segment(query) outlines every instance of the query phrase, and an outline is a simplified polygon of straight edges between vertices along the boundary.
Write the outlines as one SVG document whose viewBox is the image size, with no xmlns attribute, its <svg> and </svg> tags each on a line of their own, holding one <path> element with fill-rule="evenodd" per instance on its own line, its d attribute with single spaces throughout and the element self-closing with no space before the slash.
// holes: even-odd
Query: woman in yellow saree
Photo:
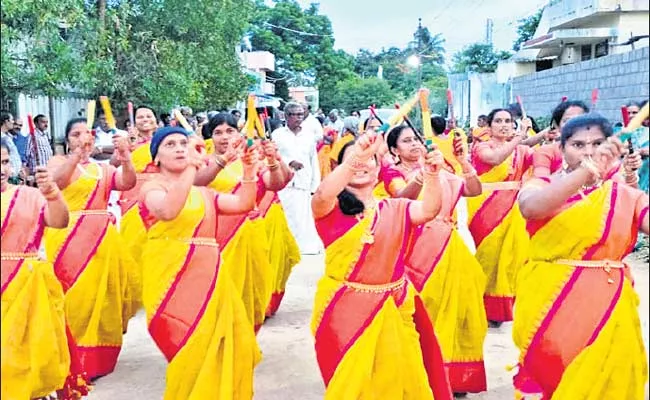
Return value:
<svg viewBox="0 0 650 400">
<path fill-rule="evenodd" d="M 45 246 L 48 257 L 54 263 L 54 270 L 62 285 L 65 293 L 65 307 L 68 324 L 78 349 L 82 369 L 91 379 L 106 375 L 114 370 L 121 347 L 123 333 L 126 329 L 129 320 L 139 308 L 141 292 L 141 277 L 117 230 L 107 209 L 111 190 L 127 190 L 135 185 L 135 172 L 130 161 L 127 137 L 115 136 L 114 143 L 116 156 L 121 161 L 122 169 L 118 171 L 110 165 L 88 162 L 94 140 L 87 128 L 85 119 L 72 119 L 66 126 L 66 139 L 69 150 L 67 156 L 58 156 L 51 159 L 48 166 L 67 203 L 71 213 L 70 225 L 64 229 L 47 229 L 45 235 Z"/>
<path fill-rule="evenodd" d="M 408 278 L 420 295 L 433 324 L 449 374 L 451 388 L 455 394 L 475 393 L 487 390 L 486 376 L 483 358 L 483 343 L 488 330 L 483 301 L 483 295 L 485 287 L 485 276 L 480 265 L 470 251 L 457 230 L 455 208 L 461 196 L 473 197 L 481 194 L 481 184 L 474 169 L 467 160 L 465 146 L 461 139 L 457 137 L 454 141 L 454 155 L 461 171 L 465 174 L 464 179 L 444 170 L 440 172 L 442 209 L 434 220 L 415 228 L 412 244 L 406 256 L 406 270 Z M 419 199 L 422 193 L 423 177 L 421 157 L 424 153 L 424 145 L 410 128 L 401 126 L 392 130 L 387 137 L 387 143 L 390 150 L 400 161 L 384 173 L 384 185 L 393 198 Z"/>
<path fill-rule="evenodd" d="M 219 213 L 240 214 L 252 210 L 255 204 L 257 156 L 255 148 L 248 148 L 242 159 L 244 173 L 241 190 L 236 194 L 218 194 L 209 189 L 192 186 L 198 170 L 205 163 L 195 146 L 200 142 L 195 138 L 188 138 L 189 133 L 179 127 L 167 127 L 157 130 L 151 143 L 151 155 L 160 168 L 160 174 L 143 186 L 139 207 L 148 230 L 148 238 L 143 253 L 144 290 L 143 299 L 150 334 L 169 362 L 164 398 L 169 400 L 238 399 L 251 399 L 253 394 L 253 369 L 260 359 L 260 354 L 251 325 L 246 315 L 242 301 L 230 277 L 221 267 L 221 254 L 215 235 Z"/>
<path fill-rule="evenodd" d="M 275 192 L 283 188 L 291 178 L 291 173 L 288 167 L 281 161 L 273 143 L 265 140 L 260 144 L 267 162 L 260 161 L 261 166 L 258 178 L 256 209 L 248 213 L 233 215 L 220 215 L 216 237 L 217 241 L 222 248 L 223 268 L 232 278 L 243 299 L 247 313 L 257 333 L 264 321 L 272 298 L 272 293 L 276 290 L 284 291 L 284 287 L 275 287 L 276 277 L 280 273 L 287 278 L 291 269 L 299 259 L 295 252 L 295 241 L 288 231 L 269 240 L 265 216 L 275 197 Z M 245 144 L 236 128 L 236 121 L 230 113 L 221 113 L 211 118 L 207 129 L 211 132 L 215 149 L 207 167 L 200 171 L 195 182 L 197 186 L 207 186 L 221 193 L 236 193 L 242 189 L 243 169 L 241 158 Z M 275 245 L 277 251 L 284 249 L 284 259 L 276 254 L 272 260 L 278 264 L 271 264 L 271 249 Z"/>
<path fill-rule="evenodd" d="M 426 155 L 424 196 L 422 201 L 399 199 L 385 199 L 376 204 L 372 194 L 378 177 L 377 151 L 382 142 L 381 137 L 372 133 L 363 135 L 356 143 L 351 143 L 342 149 L 342 162 L 320 185 L 311 202 L 318 232 L 326 246 L 326 274 L 318 284 L 312 321 L 317 359 L 326 388 L 325 399 L 385 398 L 390 399 L 451 399 L 452 395 L 439 347 L 429 318 L 421 301 L 405 278 L 404 256 L 414 226 L 431 221 L 441 208 L 439 172 L 443 157 L 437 151 Z"/>
<path fill-rule="evenodd" d="M 157 118 L 155 112 L 148 106 L 139 106 L 135 111 L 134 116 L 138 139 L 131 149 L 131 161 L 134 166 L 137 178 L 137 183 L 132 189 L 121 191 L 119 203 L 121 211 L 120 231 L 125 243 L 137 265 L 141 265 L 141 254 L 146 238 L 146 230 L 136 206 L 140 190 L 143 184 L 154 176 L 157 171 L 156 167 L 152 162 L 149 147 L 152 136 L 157 127 Z M 117 166 L 118 161 L 114 159 L 112 163 Z"/>
<path fill-rule="evenodd" d="M 522 131 L 513 132 L 514 118 L 508 109 L 495 109 L 488 116 L 488 123 L 491 132 L 489 141 L 475 144 L 472 148 L 472 163 L 476 169 L 482 183 L 483 191 L 480 196 L 468 199 L 468 227 L 476 246 L 476 258 L 483 268 L 487 279 L 484 300 L 487 318 L 492 326 L 498 326 L 503 322 L 512 320 L 512 312 L 514 300 L 514 289 L 516 274 L 527 258 L 528 238 L 525 228 L 525 223 L 516 204 L 516 197 L 522 182 L 531 165 L 532 150 L 528 147 L 540 143 L 544 138 L 544 134 L 538 134 L 531 138 L 527 137 L 526 123 L 520 124 Z"/>
<path fill-rule="evenodd" d="M 522 191 L 519 200 L 521 211 L 528 221 L 528 230 L 531 236 L 530 259 L 519 273 L 513 335 L 515 343 L 520 350 L 519 371 L 514 381 L 518 399 L 644 399 L 644 385 L 648 379 L 647 363 L 637 308 L 639 303 L 629 268 L 621 261 L 633 248 L 638 230 L 648 234 L 648 196 L 639 190 L 611 179 L 611 174 L 625 148 L 618 139 L 612 137 L 612 127 L 606 119 L 597 115 L 588 114 L 574 118 L 562 129 L 561 146 L 567 168 L 551 177 L 532 180 Z"/>
<path fill-rule="evenodd" d="M 39 190 L 25 186 L 15 186 L 8 183 L 11 169 L 8 146 L 3 138 L 0 148 L 1 178 L 1 252 L 1 344 L 0 393 L 3 399 L 27 400 L 47 396 L 57 390 L 60 398 L 71 399 L 72 390 L 79 390 L 79 394 L 88 394 L 79 370 L 71 366 L 71 356 L 67 341 L 63 290 L 53 271 L 52 264 L 38 254 L 45 227 L 62 228 L 68 226 L 69 216 L 67 205 L 46 169 L 37 169 L 35 176 Z"/>
</svg>

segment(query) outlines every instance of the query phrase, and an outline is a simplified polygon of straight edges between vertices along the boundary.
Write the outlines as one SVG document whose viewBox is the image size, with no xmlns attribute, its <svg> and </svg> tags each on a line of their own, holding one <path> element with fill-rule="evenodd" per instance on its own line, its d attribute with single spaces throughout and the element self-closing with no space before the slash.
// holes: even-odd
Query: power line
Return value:
<svg viewBox="0 0 650 400">
<path fill-rule="evenodd" d="M 289 28 L 276 25 L 266 22 L 263 23 L 263 24 L 271 27 L 287 31 L 305 36 L 320 37 L 333 37 L 333 35 L 328 35 L 318 34 L 301 31 L 296 30 Z"/>
</svg>

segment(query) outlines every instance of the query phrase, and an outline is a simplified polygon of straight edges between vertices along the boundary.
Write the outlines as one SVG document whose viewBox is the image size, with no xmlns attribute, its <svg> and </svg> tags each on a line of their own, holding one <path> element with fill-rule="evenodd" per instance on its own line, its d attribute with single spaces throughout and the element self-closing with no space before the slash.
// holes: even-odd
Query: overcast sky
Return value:
<svg viewBox="0 0 650 400">
<path fill-rule="evenodd" d="M 422 23 L 433 33 L 441 33 L 446 41 L 447 59 L 468 44 L 484 41 L 487 18 L 494 20 L 493 41 L 497 49 L 510 50 L 516 37 L 517 20 L 533 14 L 547 2 L 543 0 L 375 0 L 320 0 L 320 13 L 328 16 L 332 23 L 336 47 L 353 54 L 362 48 L 378 51 L 383 47 L 403 47 L 410 41 L 417 27 L 418 17 L 422 17 Z M 297 0 L 305 7 L 316 1 L 304 0 Z"/>
</svg>

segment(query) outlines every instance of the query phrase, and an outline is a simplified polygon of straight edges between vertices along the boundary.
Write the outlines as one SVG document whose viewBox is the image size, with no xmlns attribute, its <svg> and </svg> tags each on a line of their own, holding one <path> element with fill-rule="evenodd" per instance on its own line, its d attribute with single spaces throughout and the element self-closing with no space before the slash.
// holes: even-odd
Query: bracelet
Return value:
<svg viewBox="0 0 650 400">
<path fill-rule="evenodd" d="M 226 161 L 220 156 L 216 156 L 215 159 L 215 163 L 222 169 L 224 169 L 226 165 Z"/>
<path fill-rule="evenodd" d="M 253 178 L 248 179 L 246 178 L 242 178 L 241 181 L 242 184 L 249 183 L 254 183 L 258 182 L 259 178 L 256 176 Z"/>
<path fill-rule="evenodd" d="M 628 175 L 626 174 L 625 178 L 625 182 L 628 184 L 637 184 L 639 181 L 639 176 L 636 174 L 632 175 Z M 628 180 L 628 177 L 632 177 L 632 180 Z"/>
<path fill-rule="evenodd" d="M 59 198 L 60 192 L 58 189 L 54 189 L 45 194 L 43 194 L 45 198 L 47 201 L 51 201 L 55 200 Z"/>
<path fill-rule="evenodd" d="M 466 178 L 473 177 L 477 176 L 477 172 L 476 169 L 472 168 L 472 169 L 466 172 L 463 172 L 463 176 Z"/>
<path fill-rule="evenodd" d="M 424 175 L 424 180 L 428 180 L 437 179 L 439 178 L 439 172 L 432 172 L 426 171 L 422 174 Z"/>
<path fill-rule="evenodd" d="M 593 161 L 589 158 L 586 158 L 581 161 L 580 166 L 581 166 L 589 171 L 595 178 L 600 179 L 601 179 L 601 175 L 599 170 L 598 168 Z"/>
<path fill-rule="evenodd" d="M 268 169 L 272 171 L 278 168 L 279 168 L 280 164 L 277 161 L 273 163 L 267 165 Z"/>
</svg>

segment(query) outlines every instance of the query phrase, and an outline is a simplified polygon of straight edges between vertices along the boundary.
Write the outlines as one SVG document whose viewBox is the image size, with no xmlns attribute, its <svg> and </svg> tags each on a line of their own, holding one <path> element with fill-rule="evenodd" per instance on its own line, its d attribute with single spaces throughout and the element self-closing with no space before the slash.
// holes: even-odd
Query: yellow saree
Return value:
<svg viewBox="0 0 650 400">
<path fill-rule="evenodd" d="M 525 226 L 525 222 L 519 210 L 516 200 L 522 180 L 530 165 L 530 156 L 529 147 L 519 145 L 508 158 L 498 166 L 489 166 L 482 162 L 476 154 L 482 146 L 491 146 L 491 142 L 477 143 L 472 150 L 472 161 L 483 184 L 483 191 L 481 195 L 467 199 L 468 209 L 468 227 L 476 245 L 476 258 L 483 268 L 487 279 L 484 300 L 487 319 L 496 322 L 512 321 L 515 284 L 517 271 L 527 259 L 529 238 Z"/>
<path fill-rule="evenodd" d="M 67 321 L 78 348 L 82 369 L 92 379 L 112 372 L 116 364 L 122 342 L 122 335 L 126 330 L 129 320 L 141 305 L 141 276 L 125 246 L 106 208 L 113 184 L 115 169 L 109 165 L 92 163 L 85 166 L 82 172 L 76 171 L 71 183 L 62 192 L 71 213 L 70 223 L 67 229 L 47 229 L 45 233 L 45 246 L 48 257 L 54 263 L 54 270 L 62 285 L 65 293 L 65 306 Z"/>
<path fill-rule="evenodd" d="M 621 261 L 632 249 L 636 241 L 637 228 L 648 209 L 648 197 L 640 191 L 609 180 L 596 190 L 572 197 L 552 216 L 543 220 L 528 221 L 528 229 L 531 235 L 530 259 L 519 273 L 513 335 L 515 343 L 520 350 L 519 371 L 514 381 L 518 399 L 644 399 L 644 385 L 648 379 L 647 363 L 637 308 L 640 300 L 634 290 L 629 268 Z"/>
<path fill-rule="evenodd" d="M 27 400 L 45 396 L 63 387 L 70 370 L 70 357 L 66 336 L 64 309 L 64 294 L 53 270 L 52 264 L 39 256 L 38 251 L 44 228 L 44 212 L 45 200 L 38 190 L 24 186 L 11 186 L 0 195 L 1 209 L 1 309 L 1 395 L 3 399 Z"/>
<path fill-rule="evenodd" d="M 240 399 L 251 399 L 253 394 L 253 370 L 261 357 L 254 335 L 239 294 L 228 275 L 222 268 L 219 247 L 214 237 L 217 215 L 215 193 L 205 188 L 194 188 L 190 191 L 184 207 L 176 218 L 170 221 L 156 221 L 141 203 L 140 207 L 148 227 L 148 238 L 143 253 L 144 290 L 143 299 L 150 334 L 169 362 L 164 398 L 169 400 Z M 156 185 L 152 182 L 146 185 Z"/>
<path fill-rule="evenodd" d="M 265 219 L 261 218 L 258 210 L 247 214 L 233 215 L 220 215 L 217 224 L 216 239 L 222 249 L 222 268 L 232 279 L 244 303 L 248 316 L 257 333 L 264 321 L 271 297 L 275 275 L 269 257 L 270 243 L 267 237 Z M 208 186 L 220 193 L 231 193 L 237 191 L 243 174 L 243 164 L 238 160 L 226 166 Z M 258 188 L 258 202 L 264 194 L 264 184 L 260 178 Z"/>
<path fill-rule="evenodd" d="M 318 284 L 312 320 L 312 326 L 318 363 L 326 386 L 325 399 L 357 399 L 361 398 L 412 399 L 451 399 L 451 392 L 438 346 L 428 317 L 419 299 L 415 297 L 413 287 L 405 281 L 403 256 L 411 231 L 407 201 L 389 199 L 378 203 L 378 211 L 369 210 L 359 223 L 354 216 L 344 215 L 337 206 L 330 214 L 316 221 L 318 232 L 326 246 L 326 274 Z"/>
<path fill-rule="evenodd" d="M 121 192 L 119 203 L 121 208 L 120 232 L 124 240 L 125 245 L 129 250 L 136 264 L 141 266 L 141 253 L 146 240 L 146 230 L 138 211 L 137 203 L 142 185 L 153 177 L 157 171 L 152 162 L 150 150 L 150 142 L 147 141 L 138 145 L 131 154 L 131 159 L 137 174 L 137 183 L 135 187 L 130 190 Z"/>
</svg>

